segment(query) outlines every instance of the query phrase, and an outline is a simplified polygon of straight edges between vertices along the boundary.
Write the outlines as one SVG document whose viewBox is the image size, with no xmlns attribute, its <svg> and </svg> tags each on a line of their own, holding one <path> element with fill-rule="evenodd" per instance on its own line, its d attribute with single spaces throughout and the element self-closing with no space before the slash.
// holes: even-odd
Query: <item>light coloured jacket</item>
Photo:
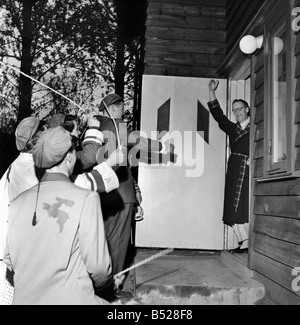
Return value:
<svg viewBox="0 0 300 325">
<path fill-rule="evenodd" d="M 3 255 L 6 242 L 8 215 L 10 202 L 16 198 L 21 193 L 29 189 L 38 184 L 38 180 L 35 173 L 32 154 L 28 153 L 20 153 L 20 154 L 7 170 L 0 180 L 0 260 L 3 260 Z M 107 193 L 119 187 L 119 181 L 117 176 L 111 167 L 109 167 L 105 162 L 97 166 L 89 173 L 84 173 L 76 176 L 74 180 L 74 184 L 80 187 L 100 193 L 105 192 Z"/>
<path fill-rule="evenodd" d="M 37 200 L 38 185 L 23 193 L 12 202 L 9 210 L 9 222 L 7 243 L 4 260 L 8 268 L 14 272 L 15 293 L 13 303 L 17 305 L 95 305 L 108 303 L 95 295 L 94 288 L 101 288 L 111 281 L 111 262 L 106 240 L 99 197 L 97 193 L 82 189 L 73 184 L 66 175 L 59 174 L 46 174 L 41 183 Z M 35 227 L 32 222 L 37 201 L 37 222 Z"/>
<path fill-rule="evenodd" d="M 31 154 L 27 153 L 21 153 L 17 158 L 6 171 L 2 177 L 0 181 L 0 260 L 3 260 L 3 255 L 6 242 L 7 227 L 9 207 L 11 201 L 13 200 L 21 193 L 37 184 L 38 181 L 35 174 L 34 168 L 34 164 L 33 159 Z"/>
</svg>

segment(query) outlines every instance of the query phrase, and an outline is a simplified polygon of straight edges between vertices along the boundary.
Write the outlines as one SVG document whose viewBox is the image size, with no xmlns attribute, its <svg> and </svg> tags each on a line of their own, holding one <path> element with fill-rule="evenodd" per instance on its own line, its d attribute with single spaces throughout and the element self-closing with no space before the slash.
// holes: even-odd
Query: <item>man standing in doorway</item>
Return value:
<svg viewBox="0 0 300 325">
<path fill-rule="evenodd" d="M 238 246 L 233 252 L 239 253 L 246 252 L 248 248 L 249 216 L 249 159 L 250 127 L 250 109 L 248 103 L 240 98 L 233 101 L 232 108 L 232 112 L 236 118 L 236 123 L 231 122 L 224 114 L 216 97 L 216 91 L 219 85 L 219 81 L 211 80 L 209 84 L 209 89 L 210 101 L 208 104 L 211 114 L 218 123 L 221 130 L 225 132 L 229 138 L 231 152 L 228 163 L 228 167 L 226 177 L 224 203 L 223 222 L 228 226 L 232 227 L 237 238 Z"/>
</svg>

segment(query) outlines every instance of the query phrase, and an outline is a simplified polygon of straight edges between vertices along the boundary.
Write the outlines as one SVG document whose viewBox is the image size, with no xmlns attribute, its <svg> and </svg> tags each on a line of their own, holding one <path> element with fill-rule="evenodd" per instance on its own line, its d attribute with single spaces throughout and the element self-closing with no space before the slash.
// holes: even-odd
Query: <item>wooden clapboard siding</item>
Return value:
<svg viewBox="0 0 300 325">
<path fill-rule="evenodd" d="M 226 29 L 226 21 L 224 18 L 220 18 L 216 17 L 212 20 L 211 17 L 201 17 L 201 19 L 198 17 L 173 16 L 171 16 L 160 14 L 152 14 L 147 18 L 146 26 L 167 27 L 171 26 L 175 28 L 184 28 L 188 27 L 194 29 L 201 29 L 208 30 L 213 29 L 225 31 Z"/>
<path fill-rule="evenodd" d="M 255 90 L 256 95 L 255 93 L 255 98 L 254 107 L 256 107 L 264 102 L 264 94 L 265 94 L 264 90 L 264 86 L 262 86 Z"/>
<path fill-rule="evenodd" d="M 290 260 L 291 256 L 296 257 L 292 260 L 299 263 L 300 255 L 300 239 L 299 235 L 300 231 L 300 221 L 293 219 L 285 219 L 278 217 L 268 216 L 264 215 L 260 215 L 257 219 L 255 224 L 254 231 L 258 234 L 283 241 L 287 243 L 296 244 L 296 245 L 291 251 L 297 252 L 294 254 L 289 254 L 283 258 L 289 258 Z M 295 263 L 289 265 L 295 267 Z M 282 262 L 286 264 L 283 260 Z"/>
<path fill-rule="evenodd" d="M 255 185 L 254 194 L 256 197 L 261 196 L 273 196 L 277 197 L 284 196 L 296 196 L 296 197 L 300 196 L 300 179 L 295 179 L 297 180 L 287 180 L 283 182 L 276 182 L 260 183 L 256 183 Z"/>
<path fill-rule="evenodd" d="M 254 119 L 254 153 L 254 174 L 253 172 L 254 178 L 257 178 L 263 176 L 264 156 L 265 147 L 264 138 L 265 137 L 264 132 L 264 73 L 265 69 L 264 68 L 263 51 L 259 51 L 254 60 L 254 89 L 255 93 L 254 108 L 253 106 L 254 111 L 252 115 Z"/>
<path fill-rule="evenodd" d="M 256 218 L 256 224 L 254 229 L 255 233 L 255 238 L 253 246 L 253 269 L 260 274 L 264 284 L 270 287 L 272 282 L 272 290 L 280 285 L 283 294 L 279 297 L 274 296 L 267 291 L 268 298 L 280 304 L 284 304 L 288 302 L 293 305 L 300 304 L 300 292 L 294 292 L 292 289 L 292 283 L 294 279 L 292 272 L 300 263 L 300 242 L 299 237 L 300 221 L 290 220 L 286 221 L 281 219 L 267 216 L 260 216 Z"/>
<path fill-rule="evenodd" d="M 225 2 L 217 4 L 215 2 L 201 1 L 197 3 L 192 3 L 188 0 L 184 2 L 178 3 L 170 3 L 170 1 L 148 0 L 148 16 L 160 14 L 165 15 L 177 16 L 182 17 L 211 17 L 226 18 L 226 11 L 224 10 L 225 6 Z"/>
<path fill-rule="evenodd" d="M 264 121 L 259 122 L 256 126 L 255 133 L 255 141 L 259 141 L 263 139 L 264 139 Z"/>
<path fill-rule="evenodd" d="M 256 141 L 255 148 L 254 156 L 254 160 L 260 159 L 264 157 L 264 139 L 260 139 L 262 140 Z"/>
<path fill-rule="evenodd" d="M 295 305 L 300 304 L 299 293 L 294 293 L 291 286 L 293 281 L 292 270 L 300 265 L 300 239 L 299 235 L 300 229 L 300 216 L 299 212 L 300 202 L 300 180 L 290 180 L 284 182 L 256 183 L 254 189 L 255 201 L 254 205 L 255 223 L 253 229 L 253 245 L 252 250 L 253 270 L 260 275 L 260 279 L 265 285 L 268 298 L 274 302 L 280 304 L 291 304 Z M 279 296 L 273 293 L 278 291 L 282 294 Z"/>
<path fill-rule="evenodd" d="M 221 63 L 223 59 L 223 55 L 213 54 L 206 54 L 188 53 L 172 52 L 164 51 L 166 52 L 158 51 L 153 51 L 149 50 L 145 59 L 145 63 L 154 64 L 161 64 L 162 62 L 161 56 L 165 64 L 179 65 L 196 66 L 200 62 L 207 62 L 211 66 L 217 65 Z"/>
<path fill-rule="evenodd" d="M 292 274 L 293 269 L 300 266 L 300 180 L 296 178 L 287 180 L 281 180 L 265 182 L 261 180 L 265 176 L 266 161 L 268 157 L 268 151 L 265 147 L 268 141 L 268 131 L 265 111 L 266 107 L 265 96 L 270 81 L 266 77 L 265 56 L 264 51 L 260 51 L 253 60 L 253 74 L 255 78 L 253 86 L 254 103 L 253 141 L 253 185 L 251 197 L 252 205 L 252 226 L 250 259 L 252 268 L 258 279 L 265 284 L 267 297 L 276 304 L 289 305 L 287 304 L 300 305 L 300 292 L 293 292 L 292 285 L 294 278 Z M 292 144 L 298 152 L 298 157 L 296 165 L 300 171 L 300 44 L 298 39 L 295 49 L 296 61 L 295 76 L 297 83 L 295 93 L 295 99 L 298 103 L 294 119 L 298 132 Z M 268 10 L 265 10 L 261 15 L 268 16 Z M 278 0 L 275 4 L 282 5 L 283 1 Z"/>
<path fill-rule="evenodd" d="M 207 1 L 209 0 L 148 0 L 145 40 L 144 69 L 144 74 L 211 78 L 218 78 L 217 70 L 225 59 L 226 24 L 226 8 L 227 0 Z"/>
<path fill-rule="evenodd" d="M 296 124 L 300 123 L 300 101 L 298 102 L 297 103 L 296 109 L 295 120 L 295 124 Z"/>
<path fill-rule="evenodd" d="M 254 213 L 257 215 L 262 215 L 279 216 L 283 218 L 294 218 L 300 220 L 300 196 L 295 197 L 287 196 L 260 196 L 255 198 L 255 202 Z"/>
<path fill-rule="evenodd" d="M 261 88 L 259 87 L 263 86 L 264 82 L 264 70 L 263 68 L 259 70 L 256 73 L 255 88 L 255 90 Z"/>
<path fill-rule="evenodd" d="M 260 104 L 258 104 L 255 108 L 255 113 L 254 122 L 256 125 L 263 121 L 264 121 L 264 104 L 262 103 Z"/>
<path fill-rule="evenodd" d="M 289 291 L 291 289 L 292 277 L 292 270 L 299 265 L 300 247 L 299 245 L 288 243 L 284 241 L 257 234 L 254 245 L 254 251 L 263 256 L 265 256 L 269 259 L 276 261 L 276 264 L 282 264 L 284 269 L 288 268 L 286 276 L 288 280 L 288 286 L 286 287 Z M 277 267 L 279 268 L 282 266 L 280 265 Z M 279 280 L 275 282 L 280 283 Z M 256 271 L 259 271 L 258 267 Z"/>
<path fill-rule="evenodd" d="M 166 43 L 166 40 L 160 39 L 157 36 L 156 38 L 148 39 L 147 43 L 145 47 L 146 53 L 148 49 L 151 50 L 161 51 L 180 52 L 186 53 L 213 54 L 222 54 L 223 50 L 219 43 L 215 42 L 203 42 L 184 40 L 168 40 Z M 205 65 L 207 62 L 199 62 L 199 64 Z"/>
<path fill-rule="evenodd" d="M 269 279 L 265 276 L 255 271 L 254 270 L 255 278 L 262 283 L 264 283 L 266 293 L 266 297 L 274 304 L 283 305 L 289 306 L 287 305 L 300 305 L 299 297 L 296 296 L 295 293 L 285 289 L 285 288 L 273 281 Z"/>
<path fill-rule="evenodd" d="M 254 162 L 254 171 L 253 176 L 255 179 L 261 177 L 263 175 L 264 165 L 264 159 L 263 157 L 261 158 L 255 159 Z"/>
<path fill-rule="evenodd" d="M 214 42 L 223 44 L 225 40 L 225 30 L 213 30 L 185 28 L 186 29 L 173 27 L 172 28 L 168 27 L 153 27 L 149 26 L 147 29 L 147 34 L 146 34 L 149 39 L 155 39 L 159 37 L 161 39 L 166 39 L 171 41 L 174 40 L 178 40 L 202 42 Z"/>
<path fill-rule="evenodd" d="M 267 0 L 220 0 L 216 1 L 202 0 L 148 0 L 145 40 L 144 64 L 144 74 L 170 75 L 179 76 L 211 78 L 220 78 L 219 71 L 228 53 L 239 40 L 245 27 L 254 17 L 257 12 L 264 4 Z M 190 58 L 186 61 L 172 56 L 175 52 L 179 57 L 189 54 Z M 238 60 L 233 60 L 231 65 L 236 66 Z M 262 75 L 258 74 L 258 82 L 261 82 Z M 217 56 L 216 61 L 211 58 L 213 55 Z M 202 59 L 196 60 L 202 56 L 208 56 Z M 240 57 L 243 57 L 242 53 L 238 53 Z"/>
<path fill-rule="evenodd" d="M 300 293 L 293 292 L 292 285 L 294 278 L 292 275 L 293 268 L 280 263 L 259 253 L 255 252 L 254 267 L 255 271 L 263 275 L 267 278 L 271 280 L 275 283 L 279 285 L 289 292 L 293 298 L 292 303 L 293 305 L 300 304 L 300 296 L 299 298 Z M 278 303 L 283 304 L 281 297 L 277 298 Z"/>
<path fill-rule="evenodd" d="M 297 102 L 296 111 L 295 122 L 297 130 L 295 144 L 296 151 L 296 155 L 295 170 L 300 170 L 300 35 L 298 32 L 296 39 L 295 52 L 296 60 L 295 77 L 297 81 L 296 86 L 296 90 L 295 99 Z"/>
<path fill-rule="evenodd" d="M 191 77 L 208 76 L 212 75 L 211 76 L 215 73 L 215 69 L 211 67 L 195 67 L 179 66 L 175 65 L 159 64 L 145 64 L 145 67 L 147 71 L 147 74 L 152 75 L 178 76 L 185 77 L 188 73 L 189 77 Z"/>
</svg>

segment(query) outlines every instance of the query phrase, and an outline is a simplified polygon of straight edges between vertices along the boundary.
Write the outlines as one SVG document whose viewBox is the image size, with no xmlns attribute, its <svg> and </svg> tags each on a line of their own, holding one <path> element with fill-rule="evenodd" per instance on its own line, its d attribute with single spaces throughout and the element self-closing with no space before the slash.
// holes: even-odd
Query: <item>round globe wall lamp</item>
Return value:
<svg viewBox="0 0 300 325">
<path fill-rule="evenodd" d="M 241 50 L 244 54 L 248 54 L 248 55 L 252 54 L 257 50 L 263 47 L 263 35 L 261 35 L 257 37 L 255 37 L 251 35 L 245 35 L 240 41 L 239 45 Z"/>
<path fill-rule="evenodd" d="M 255 37 L 251 35 L 246 35 L 241 39 L 239 44 L 241 51 L 245 54 L 250 55 L 256 52 L 256 50 L 261 49 L 263 45 L 264 38 L 262 34 L 261 36 Z M 273 55 L 277 56 L 281 54 L 284 49 L 284 41 L 279 37 L 276 36 L 272 38 L 272 51 Z"/>
</svg>

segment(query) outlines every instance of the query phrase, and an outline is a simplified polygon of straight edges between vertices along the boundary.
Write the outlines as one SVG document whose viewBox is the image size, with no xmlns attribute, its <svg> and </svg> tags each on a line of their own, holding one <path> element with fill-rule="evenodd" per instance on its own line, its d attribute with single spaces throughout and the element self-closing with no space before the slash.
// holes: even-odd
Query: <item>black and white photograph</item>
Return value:
<svg viewBox="0 0 300 325">
<path fill-rule="evenodd" d="M 300 0 L 0 0 L 0 306 L 23 305 L 99 306 L 100 320 L 136 323 L 164 320 L 192 321 L 201 319 L 200 306 L 273 306 L 300 305 Z"/>
</svg>

